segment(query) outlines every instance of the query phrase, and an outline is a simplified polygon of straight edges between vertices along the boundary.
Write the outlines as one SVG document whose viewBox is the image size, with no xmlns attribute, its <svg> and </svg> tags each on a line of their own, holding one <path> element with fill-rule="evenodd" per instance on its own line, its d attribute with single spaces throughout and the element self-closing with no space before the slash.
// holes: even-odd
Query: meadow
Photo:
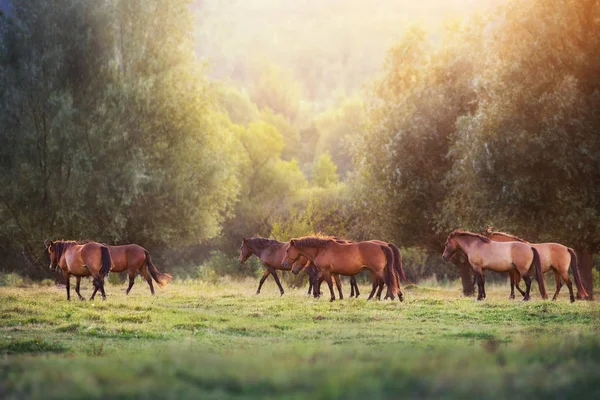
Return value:
<svg viewBox="0 0 600 400">
<path fill-rule="evenodd" d="M 461 297 L 459 285 L 422 285 L 405 288 L 405 302 L 367 301 L 368 287 L 363 285 L 361 298 L 330 302 L 306 297 L 306 288 L 288 289 L 282 298 L 271 279 L 267 281 L 260 295 L 255 295 L 256 280 L 207 282 L 195 280 L 174 282 L 151 298 L 147 286 L 138 279 L 129 297 L 124 296 L 125 285 L 107 284 L 107 300 L 67 302 L 64 289 L 51 285 L 0 286 L 0 397 L 6 399 L 35 398 L 53 399 L 82 398 L 200 398 L 204 399 L 259 398 L 447 398 L 484 397 L 566 398 L 581 395 L 600 397 L 600 307 L 597 301 L 569 303 L 566 289 L 557 302 L 541 301 L 537 292 L 531 302 L 507 300 L 509 285 L 490 285 L 486 301 Z M 85 280 L 81 292 L 87 298 L 91 293 L 91 283 Z M 350 285 L 344 283 L 345 295 Z"/>
</svg>

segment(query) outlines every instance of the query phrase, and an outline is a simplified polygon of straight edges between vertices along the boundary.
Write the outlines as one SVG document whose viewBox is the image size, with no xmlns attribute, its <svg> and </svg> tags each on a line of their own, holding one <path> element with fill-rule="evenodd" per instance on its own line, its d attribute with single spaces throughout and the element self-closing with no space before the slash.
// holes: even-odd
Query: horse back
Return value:
<svg viewBox="0 0 600 400">
<path fill-rule="evenodd" d="M 113 263 L 112 271 L 116 272 L 120 272 L 124 271 L 130 267 L 133 268 L 139 268 L 145 260 L 145 253 L 146 249 L 136 244 L 127 244 L 129 245 L 107 246 L 109 249 Z"/>
<path fill-rule="evenodd" d="M 278 244 L 274 244 L 265 249 L 262 253 L 260 257 L 262 263 L 273 268 L 278 269 L 283 269 L 282 264 L 286 256 L 286 252 L 289 246 L 289 242 L 286 242 Z"/>
</svg>

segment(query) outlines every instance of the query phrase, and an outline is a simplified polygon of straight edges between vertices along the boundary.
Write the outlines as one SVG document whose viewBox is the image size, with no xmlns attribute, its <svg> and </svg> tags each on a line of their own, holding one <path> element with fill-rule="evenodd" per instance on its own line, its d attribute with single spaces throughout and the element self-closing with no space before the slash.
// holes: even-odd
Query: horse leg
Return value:
<svg viewBox="0 0 600 400">
<path fill-rule="evenodd" d="M 269 275 L 270 274 L 270 270 L 267 268 L 264 273 L 263 276 L 260 281 L 259 284 L 256 294 L 259 294 L 261 290 L 261 288 L 266 279 Z"/>
<path fill-rule="evenodd" d="M 92 283 L 93 281 L 94 290 L 90 298 L 90 301 L 94 300 L 94 298 L 96 294 L 99 289 L 97 282 L 95 278 L 93 278 Z"/>
<path fill-rule="evenodd" d="M 282 295 L 284 294 L 284 290 L 281 284 L 278 276 L 276 271 L 273 268 L 271 271 L 272 276 L 273 274 L 274 279 L 280 290 L 280 295 Z"/>
<path fill-rule="evenodd" d="M 343 296 L 341 283 L 340 278 L 338 274 L 334 274 L 333 277 L 335 281 L 337 289 L 338 289 L 339 297 L 340 300 L 343 299 Z"/>
<path fill-rule="evenodd" d="M 373 297 L 377 288 L 378 282 L 378 280 L 376 276 L 373 272 L 371 272 L 372 288 L 372 290 L 370 294 L 367 299 L 367 300 L 371 300 Z"/>
<path fill-rule="evenodd" d="M 149 273 L 147 265 L 144 265 L 141 269 L 140 267 L 140 272 L 148 284 L 152 295 L 156 294 L 153 287 L 152 278 Z M 132 284 L 133 285 L 131 277 L 130 278 L 130 289 Z"/>
<path fill-rule="evenodd" d="M 378 301 L 380 301 L 381 300 L 381 296 L 384 285 L 384 281 L 380 279 L 378 281 L 378 291 L 376 296 Z"/>
<path fill-rule="evenodd" d="M 327 272 L 323 274 L 323 278 L 327 283 L 329 287 L 331 296 L 330 301 L 331 302 L 335 301 L 335 295 L 333 287 L 332 279 L 331 274 Z"/>
<path fill-rule="evenodd" d="M 352 281 L 354 277 L 351 277 L 350 282 L 351 292 L 349 297 L 352 298 L 354 297 L 354 286 L 353 281 Z"/>
<path fill-rule="evenodd" d="M 509 271 L 509 275 L 511 291 L 509 296 L 509 300 L 515 299 L 514 289 L 515 285 L 515 280 L 514 271 Z"/>
<path fill-rule="evenodd" d="M 355 297 L 358 298 L 360 294 L 359 290 L 355 276 L 351 276 L 350 281 L 351 286 L 354 286 L 355 290 Z"/>
<path fill-rule="evenodd" d="M 481 301 L 485 298 L 484 285 L 484 279 L 483 272 L 480 268 L 480 270 L 475 270 L 474 268 L 474 272 L 477 278 L 478 292 L 477 301 Z"/>
<path fill-rule="evenodd" d="M 574 295 L 572 283 L 569 277 L 568 273 L 568 269 L 564 268 L 566 269 L 560 270 L 560 274 L 562 278 L 566 284 L 569 290 L 570 296 L 570 301 L 573 302 L 575 301 L 575 297 Z"/>
<path fill-rule="evenodd" d="M 322 295 L 321 289 L 321 285 L 324 279 L 322 275 L 318 274 L 315 278 L 314 280 L 313 287 L 313 294 L 314 298 L 318 298 Z"/>
<path fill-rule="evenodd" d="M 556 290 L 554 295 L 552 299 L 554 301 L 556 300 L 559 294 L 560 290 L 562 286 L 562 282 L 561 278 L 559 274 L 556 270 L 553 270 L 554 274 L 555 282 L 556 286 Z"/>
<path fill-rule="evenodd" d="M 525 295 L 523 299 L 523 301 L 527 301 L 530 300 L 530 295 L 531 281 L 532 283 L 531 278 L 529 275 L 522 276 L 525 281 L 526 285 L 526 290 Z"/>
<path fill-rule="evenodd" d="M 313 286 L 313 282 L 314 278 L 311 276 L 309 276 L 309 285 L 307 295 L 310 296 L 312 291 Z"/>
<path fill-rule="evenodd" d="M 520 286 L 521 276 L 519 272 L 517 271 L 516 270 L 514 274 L 515 278 L 515 286 L 522 296 L 525 296 L 526 292 L 521 289 Z"/>
<path fill-rule="evenodd" d="M 64 274 L 64 276 L 66 284 L 67 300 L 70 301 L 70 276 L 69 272 L 65 271 Z"/>
<path fill-rule="evenodd" d="M 81 278 L 80 276 L 76 276 L 76 286 L 75 290 L 80 300 L 84 301 L 85 299 L 80 293 L 80 286 Z"/>
<path fill-rule="evenodd" d="M 126 291 L 126 295 L 128 295 L 131 289 L 134 284 L 135 278 L 135 272 L 130 270 L 131 271 L 128 271 L 129 284 L 128 287 Z"/>
</svg>

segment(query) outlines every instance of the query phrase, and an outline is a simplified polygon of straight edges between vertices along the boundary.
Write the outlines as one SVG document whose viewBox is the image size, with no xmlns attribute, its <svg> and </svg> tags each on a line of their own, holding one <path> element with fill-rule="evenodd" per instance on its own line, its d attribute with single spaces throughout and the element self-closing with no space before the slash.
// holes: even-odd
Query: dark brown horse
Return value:
<svg viewBox="0 0 600 400">
<path fill-rule="evenodd" d="M 50 269 L 54 270 L 61 267 L 66 282 L 67 300 L 70 300 L 70 275 L 78 277 L 76 288 L 76 292 L 80 299 L 84 300 L 79 291 L 80 287 L 80 277 L 92 276 L 93 280 L 94 290 L 90 300 L 93 300 L 95 295 L 99 289 L 104 300 L 106 297 L 104 286 L 104 277 L 108 275 L 112 265 L 112 260 L 108 247 L 102 244 L 95 242 L 89 242 L 81 245 L 74 241 L 67 241 L 61 240 L 48 243 L 47 250 L 50 256 Z"/>
<path fill-rule="evenodd" d="M 582 284 L 578 266 L 577 257 L 573 249 L 557 243 L 531 243 L 521 238 L 507 233 L 494 231 L 491 227 L 487 227 L 485 232 L 485 236 L 496 242 L 503 242 L 516 241 L 528 244 L 537 250 L 539 254 L 542 271 L 544 273 L 552 270 L 555 278 L 556 290 L 552 300 L 556 300 L 562 286 L 562 280 L 568 286 L 571 302 L 575 301 L 572 284 L 567 271 L 571 267 L 578 293 L 578 298 L 583 299 L 587 298 L 588 294 Z M 523 294 L 519 284 L 521 277 L 519 274 L 511 273 L 511 293 L 510 298 L 514 298 L 514 285 Z"/>
<path fill-rule="evenodd" d="M 373 281 L 384 281 L 388 287 L 388 294 L 393 299 L 399 290 L 398 284 L 394 270 L 394 259 L 392 251 L 388 246 L 384 246 L 371 242 L 339 243 L 333 238 L 317 237 L 313 236 L 291 240 L 286 251 L 286 255 L 283 265 L 289 269 L 300 257 L 304 256 L 313 262 L 321 272 L 330 289 L 331 301 L 335 300 L 332 282 L 332 274 L 349 275 L 355 275 L 365 268 L 370 270 Z"/>
<path fill-rule="evenodd" d="M 459 248 L 466 254 L 478 281 L 478 300 L 482 300 L 486 297 L 485 292 L 485 285 L 484 270 L 488 269 L 500 272 L 508 272 L 516 269 L 526 282 L 526 292 L 524 300 L 530 299 L 531 276 L 534 272 L 543 299 L 547 298 L 540 262 L 539 254 L 536 249 L 527 244 L 519 242 L 494 242 L 482 235 L 476 233 L 460 230 L 455 230 L 449 234 L 444 248 L 443 257 L 447 262 Z"/>
<path fill-rule="evenodd" d="M 281 296 L 284 294 L 284 290 L 277 275 L 276 270 L 290 271 L 290 267 L 282 267 L 282 262 L 284 258 L 286 250 L 289 244 L 285 242 L 280 242 L 276 240 L 259 237 L 252 238 L 243 238 L 240 250 L 239 263 L 244 264 L 248 258 L 254 254 L 259 258 L 265 267 L 265 271 L 260 281 L 256 294 L 259 294 L 263 284 L 269 275 L 273 275 L 275 281 L 279 288 Z"/>
</svg>

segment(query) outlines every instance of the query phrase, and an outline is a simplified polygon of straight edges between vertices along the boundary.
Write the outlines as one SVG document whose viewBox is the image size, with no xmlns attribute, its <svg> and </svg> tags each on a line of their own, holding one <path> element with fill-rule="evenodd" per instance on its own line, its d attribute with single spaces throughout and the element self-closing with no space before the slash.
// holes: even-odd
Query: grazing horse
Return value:
<svg viewBox="0 0 600 400">
<path fill-rule="evenodd" d="M 532 265 L 542 298 L 547 298 L 540 262 L 539 254 L 536 249 L 527 244 L 520 242 L 494 242 L 482 235 L 462 230 L 455 230 L 448 235 L 443 254 L 444 260 L 448 261 L 459 248 L 465 252 L 476 276 L 478 281 L 478 300 L 482 300 L 486 297 L 484 271 L 486 269 L 501 272 L 511 271 L 516 269 L 526 282 L 526 292 L 523 300 L 528 301 L 530 297 L 531 279 L 531 269 Z"/>
<path fill-rule="evenodd" d="M 332 274 L 355 275 L 365 268 L 370 270 L 373 281 L 384 281 L 388 287 L 388 295 L 393 299 L 399 291 L 398 283 L 394 269 L 394 259 L 392 251 L 389 247 L 370 242 L 340 243 L 333 238 L 319 237 L 312 237 L 297 238 L 290 241 L 283 264 L 286 268 L 290 268 L 302 255 L 312 261 L 321 272 L 330 289 L 331 297 L 330 302 L 335 300 L 332 282 Z"/>
<path fill-rule="evenodd" d="M 80 287 L 80 277 L 93 276 L 93 284 L 95 288 L 90 300 L 92 300 L 99 289 L 104 300 L 106 296 L 104 289 L 104 277 L 108 275 L 112 265 L 112 260 L 108 247 L 102 244 L 95 242 L 90 242 L 83 244 L 79 244 L 74 241 L 49 241 L 47 249 L 50 256 L 50 269 L 54 270 L 58 268 L 62 269 L 66 283 L 67 300 L 70 300 L 70 275 L 78 277 L 76 288 L 76 292 L 80 300 L 84 300 L 79 291 Z"/>
<path fill-rule="evenodd" d="M 582 283 L 579 271 L 576 253 L 572 249 L 557 243 L 530 243 L 523 239 L 507 233 L 494 231 L 490 226 L 485 231 L 485 236 L 496 242 L 501 242 L 516 241 L 528 244 L 537 250 L 539 254 L 542 271 L 544 273 L 552 270 L 554 274 L 556 286 L 556 290 L 552 300 L 556 300 L 562 286 L 563 279 L 568 288 L 571 302 L 575 301 L 572 284 L 568 274 L 569 267 L 571 267 L 573 272 L 575 283 L 577 287 L 577 298 L 584 299 L 589 296 Z M 525 293 L 520 289 L 519 284 L 521 278 L 519 274 L 511 273 L 511 293 L 510 298 L 514 298 L 514 285 L 523 294 Z"/>
</svg>

